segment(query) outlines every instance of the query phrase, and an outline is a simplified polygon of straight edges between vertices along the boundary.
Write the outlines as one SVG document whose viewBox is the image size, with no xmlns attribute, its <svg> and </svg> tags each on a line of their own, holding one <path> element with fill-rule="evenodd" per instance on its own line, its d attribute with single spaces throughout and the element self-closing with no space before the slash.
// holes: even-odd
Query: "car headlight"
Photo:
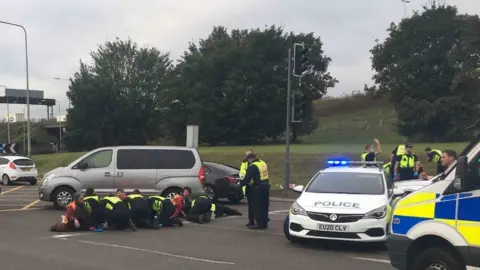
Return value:
<svg viewBox="0 0 480 270">
<path fill-rule="evenodd" d="M 305 210 L 296 202 L 294 202 L 291 207 L 290 212 L 294 215 L 300 215 L 307 216 L 307 214 Z"/>
<path fill-rule="evenodd" d="M 42 186 L 43 186 L 47 185 L 49 181 L 55 177 L 55 174 L 51 174 L 47 176 L 47 178 L 46 176 L 42 182 Z"/>
<path fill-rule="evenodd" d="M 362 218 L 366 219 L 381 219 L 385 217 L 387 213 L 387 205 L 380 207 L 369 212 Z"/>
</svg>

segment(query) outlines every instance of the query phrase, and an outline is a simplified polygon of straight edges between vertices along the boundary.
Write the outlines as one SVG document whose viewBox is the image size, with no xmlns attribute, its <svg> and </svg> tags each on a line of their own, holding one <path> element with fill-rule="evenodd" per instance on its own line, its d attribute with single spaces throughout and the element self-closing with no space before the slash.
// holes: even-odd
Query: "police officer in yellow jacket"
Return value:
<svg viewBox="0 0 480 270">
<path fill-rule="evenodd" d="M 100 197 L 99 196 L 95 194 L 94 188 L 89 187 L 88 189 L 87 187 L 84 197 L 84 203 L 87 210 L 93 219 L 95 223 L 95 226 L 98 226 L 99 228 L 103 228 L 103 224 L 105 223 L 105 207 L 99 203 L 100 199 Z"/>
<path fill-rule="evenodd" d="M 247 159 L 250 164 L 248 168 L 245 176 L 239 183 L 242 187 L 250 183 L 250 189 L 253 190 L 253 201 L 249 200 L 248 202 L 249 206 L 253 206 L 256 224 L 249 224 L 249 229 L 267 229 L 269 220 L 268 216 L 270 188 L 268 171 L 267 164 L 263 161 L 258 159 L 254 153 L 247 154 Z"/>
<path fill-rule="evenodd" d="M 150 209 L 148 200 L 143 196 L 141 194 L 139 190 L 135 189 L 131 194 L 125 197 L 124 201 L 127 205 L 131 213 L 131 218 L 133 222 L 137 227 L 142 228 L 151 228 L 152 226 L 150 218 Z"/>
<path fill-rule="evenodd" d="M 382 150 L 381 151 L 381 146 L 379 140 L 375 138 L 374 140 L 376 145 L 375 149 L 371 144 L 367 144 L 365 147 L 365 151 L 361 156 L 361 160 L 371 162 L 376 161 L 377 155 L 381 154 Z"/>
<path fill-rule="evenodd" d="M 126 197 L 125 193 L 123 189 L 118 189 L 116 193 L 117 196 L 109 196 L 105 197 L 100 200 L 100 204 L 104 205 L 106 212 L 106 223 L 105 227 L 110 229 L 123 230 L 129 227 L 134 231 L 136 230 L 136 227 L 131 219 L 131 213 L 127 206 L 123 201 Z"/>
<path fill-rule="evenodd" d="M 405 144 L 405 153 L 397 157 L 396 161 L 394 179 L 402 181 L 403 180 L 410 180 L 418 178 L 420 164 L 417 155 L 413 153 L 413 145 L 409 144 Z"/>
<path fill-rule="evenodd" d="M 441 162 L 442 151 L 437 149 L 433 149 L 430 147 L 426 147 L 425 150 L 427 157 L 428 161 L 436 163 L 437 167 L 437 174 L 439 174 L 443 173 L 445 169 Z"/>
<path fill-rule="evenodd" d="M 255 190 L 250 187 L 251 182 L 249 182 L 241 187 L 243 191 L 244 196 L 248 197 L 247 198 L 248 204 L 248 223 L 245 225 L 248 226 L 246 227 L 255 225 L 254 206 L 253 202 L 254 200 L 254 194 Z M 249 164 L 249 163 L 246 157 L 250 154 L 254 152 L 250 149 L 250 150 L 246 151 L 244 160 L 242 161 L 239 174 L 240 178 L 243 179 L 246 175 Z M 252 203 L 249 202 L 251 201 Z"/>
</svg>

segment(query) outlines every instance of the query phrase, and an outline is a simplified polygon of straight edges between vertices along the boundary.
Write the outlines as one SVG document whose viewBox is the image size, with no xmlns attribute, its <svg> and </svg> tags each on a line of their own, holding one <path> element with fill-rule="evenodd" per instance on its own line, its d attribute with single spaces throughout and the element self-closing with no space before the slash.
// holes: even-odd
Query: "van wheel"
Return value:
<svg viewBox="0 0 480 270">
<path fill-rule="evenodd" d="M 61 187 L 57 189 L 56 189 L 54 193 L 53 194 L 53 203 L 56 208 L 60 210 L 61 210 L 65 209 L 68 204 L 73 201 L 73 195 L 75 192 L 72 188 L 66 187 Z"/>
<path fill-rule="evenodd" d="M 37 184 L 37 179 L 31 179 L 30 181 L 29 179 L 29 184 L 33 186 Z"/>
<path fill-rule="evenodd" d="M 283 229 L 284 233 L 284 235 L 287 239 L 288 240 L 293 243 L 299 243 L 301 239 L 297 237 L 291 235 L 289 231 L 289 216 L 287 216 L 284 221 Z"/>
<path fill-rule="evenodd" d="M 176 195 L 180 194 L 182 191 L 181 189 L 176 187 L 171 187 L 173 188 L 169 188 L 164 191 L 161 196 L 166 198 L 171 199 Z"/>
<path fill-rule="evenodd" d="M 461 260 L 457 255 L 453 254 L 447 250 L 440 248 L 429 248 L 419 254 L 413 264 L 413 270 L 465 270 L 465 266 L 462 265 Z"/>
<path fill-rule="evenodd" d="M 10 185 L 11 182 L 9 176 L 6 174 L 5 173 L 2 177 L 2 184 L 6 186 Z"/>
</svg>

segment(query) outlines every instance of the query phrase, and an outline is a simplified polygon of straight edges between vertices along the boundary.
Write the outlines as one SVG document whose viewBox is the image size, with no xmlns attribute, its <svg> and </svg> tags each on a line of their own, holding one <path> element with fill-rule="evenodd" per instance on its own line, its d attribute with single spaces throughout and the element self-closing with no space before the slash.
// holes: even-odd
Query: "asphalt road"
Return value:
<svg viewBox="0 0 480 270">
<path fill-rule="evenodd" d="M 94 233 L 65 233 L 61 234 L 48 232 L 49 226 L 59 220 L 62 212 L 38 203 L 26 209 L 20 210 L 35 201 L 35 188 L 26 186 L 2 195 L 0 203 L 0 247 L 0 268 L 5 270 L 42 269 L 56 270 L 113 269 L 121 270 L 142 269 L 190 269 L 194 270 L 239 269 L 296 269 L 302 267 L 342 270 L 361 269 L 380 270 L 391 269 L 385 250 L 375 245 L 363 245 L 347 243 L 319 242 L 302 245 L 295 245 L 288 242 L 283 235 L 282 226 L 290 204 L 286 202 L 271 202 L 270 228 L 266 231 L 253 231 L 245 229 L 246 217 L 218 218 L 207 224 L 186 223 L 183 228 L 163 228 L 156 231 L 148 230 Z M 231 206 L 245 213 L 246 204 Z M 10 197 L 15 204 L 7 203 Z"/>
<path fill-rule="evenodd" d="M 7 186 L 0 186 L 1 190 L 0 197 L 0 212 L 6 212 L 22 210 L 36 210 L 40 208 L 44 208 L 51 205 L 44 202 L 40 202 L 38 199 L 38 186 L 33 186 L 26 184 L 20 183 Z"/>
</svg>

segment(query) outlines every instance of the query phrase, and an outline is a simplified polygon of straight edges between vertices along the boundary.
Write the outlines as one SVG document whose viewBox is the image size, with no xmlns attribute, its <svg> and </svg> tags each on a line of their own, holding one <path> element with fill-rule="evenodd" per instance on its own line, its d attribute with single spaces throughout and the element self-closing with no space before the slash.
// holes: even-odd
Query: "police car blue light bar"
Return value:
<svg viewBox="0 0 480 270">
<path fill-rule="evenodd" d="M 382 165 L 385 163 L 381 161 L 351 161 L 344 159 L 329 159 L 325 163 L 329 166 L 340 166 L 359 165 Z"/>
</svg>

